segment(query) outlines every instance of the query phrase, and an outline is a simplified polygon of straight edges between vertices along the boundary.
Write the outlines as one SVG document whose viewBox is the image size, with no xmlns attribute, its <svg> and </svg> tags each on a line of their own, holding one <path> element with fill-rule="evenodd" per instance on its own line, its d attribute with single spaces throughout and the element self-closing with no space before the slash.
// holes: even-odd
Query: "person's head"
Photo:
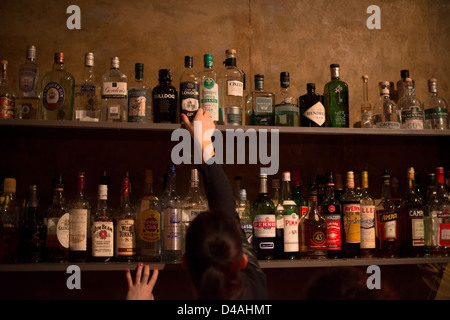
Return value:
<svg viewBox="0 0 450 320">
<path fill-rule="evenodd" d="M 213 299 L 217 300 L 234 299 L 243 295 L 241 282 L 240 271 L 247 265 L 247 257 L 242 251 L 242 244 L 241 231 L 239 226 L 237 220 L 228 214 L 212 211 L 214 212 L 203 212 L 196 217 L 191 223 L 187 231 L 186 238 L 186 249 L 183 258 L 183 262 L 189 273 L 199 299 Z"/>
</svg>

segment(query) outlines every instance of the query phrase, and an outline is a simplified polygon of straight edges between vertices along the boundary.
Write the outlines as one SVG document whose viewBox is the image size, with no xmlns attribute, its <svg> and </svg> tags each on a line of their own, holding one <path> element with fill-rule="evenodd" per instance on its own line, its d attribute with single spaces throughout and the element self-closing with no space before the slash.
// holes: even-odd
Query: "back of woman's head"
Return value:
<svg viewBox="0 0 450 320">
<path fill-rule="evenodd" d="M 221 300 L 238 298 L 241 294 L 241 280 L 240 276 L 242 253 L 242 243 L 241 232 L 236 219 L 228 214 L 212 211 L 214 212 L 204 212 L 198 215 L 192 222 L 187 231 L 186 238 L 186 264 L 199 299 L 214 299 Z"/>
</svg>

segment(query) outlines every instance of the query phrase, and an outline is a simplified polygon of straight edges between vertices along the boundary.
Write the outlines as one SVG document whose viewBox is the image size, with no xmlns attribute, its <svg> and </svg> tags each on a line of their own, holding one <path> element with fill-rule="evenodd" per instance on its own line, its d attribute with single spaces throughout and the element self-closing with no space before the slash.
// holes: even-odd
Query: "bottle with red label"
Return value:
<svg viewBox="0 0 450 320">
<path fill-rule="evenodd" d="M 360 221 L 361 217 L 361 207 L 360 198 L 355 191 L 354 172 L 350 170 L 347 174 L 347 182 L 346 191 L 341 198 L 341 202 L 343 206 L 344 224 L 345 236 L 346 254 L 348 258 L 356 258 L 361 257 L 360 245 L 361 239 Z"/>
<path fill-rule="evenodd" d="M 390 183 L 391 179 L 386 169 L 385 169 L 382 178 L 382 184 L 381 201 L 376 208 L 377 221 L 378 255 L 382 258 L 394 258 L 398 257 L 398 248 L 400 240 L 399 207 L 392 201 L 391 194 L 391 185 Z"/>
<path fill-rule="evenodd" d="M 343 241 L 343 225 L 342 208 L 341 204 L 335 196 L 334 172 L 327 172 L 326 175 L 325 196 L 323 201 L 320 206 L 323 216 L 327 222 L 327 256 L 329 259 L 344 258 Z"/>
<path fill-rule="evenodd" d="M 316 178 L 312 178 L 310 184 L 308 201 L 309 205 L 309 210 L 300 220 L 299 232 L 300 250 L 300 255 L 301 259 L 327 259 L 327 222 L 321 213 L 318 205 L 317 184 Z"/>
</svg>

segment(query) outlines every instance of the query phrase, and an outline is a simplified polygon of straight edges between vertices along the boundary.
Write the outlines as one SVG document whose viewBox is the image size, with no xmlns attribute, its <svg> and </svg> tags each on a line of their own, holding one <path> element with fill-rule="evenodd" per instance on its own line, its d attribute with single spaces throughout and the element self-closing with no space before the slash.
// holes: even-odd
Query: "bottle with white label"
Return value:
<svg viewBox="0 0 450 320">
<path fill-rule="evenodd" d="M 295 93 L 295 88 L 290 85 L 290 77 L 289 72 L 280 72 L 280 89 L 276 97 L 276 105 L 274 106 L 275 120 L 275 125 L 280 126 L 292 126 L 299 127 L 299 111 L 298 100 Z"/>
<path fill-rule="evenodd" d="M 218 79 L 216 71 L 214 71 L 213 66 L 213 58 L 212 54 L 204 54 L 204 70 L 199 73 L 200 87 L 200 107 L 205 110 L 209 111 L 210 116 L 215 123 L 217 123 L 219 119 L 219 86 L 217 81 Z"/>
<path fill-rule="evenodd" d="M 438 94 L 437 83 L 436 79 L 433 78 L 428 80 L 429 95 L 423 103 L 424 115 L 424 129 L 433 129 L 444 130 L 448 128 L 448 110 L 446 100 Z"/>
<path fill-rule="evenodd" d="M 36 62 L 36 48 L 33 44 L 27 47 L 26 61 L 20 65 L 18 70 L 19 88 L 19 102 L 16 101 L 16 108 L 19 112 L 22 119 L 36 119 L 38 110 L 39 98 L 38 88 L 39 74 L 39 68 Z"/>
<path fill-rule="evenodd" d="M 98 186 L 98 198 L 96 212 L 92 220 L 91 231 L 92 235 L 91 237 L 92 241 L 91 260 L 101 262 L 109 262 L 114 256 L 114 227 L 110 209 L 108 205 L 108 187 L 105 183 Z"/>
<path fill-rule="evenodd" d="M 389 81 L 383 81 L 379 82 L 380 96 L 379 100 L 374 104 L 373 111 L 373 123 L 375 128 L 394 129 L 400 129 L 401 125 L 400 124 L 399 116 L 397 112 L 397 106 L 394 101 L 390 100 L 390 85 Z"/>
<path fill-rule="evenodd" d="M 101 121 L 112 122 L 127 122 L 128 117 L 127 112 L 128 106 L 127 76 L 119 71 L 119 58 L 114 56 L 111 60 L 111 66 L 110 71 L 103 75 L 102 80 L 102 96 L 101 117 Z"/>
<path fill-rule="evenodd" d="M 375 207 L 375 202 L 370 195 L 369 190 L 369 185 L 368 172 L 364 170 L 361 175 L 362 184 L 361 203 L 361 215 L 360 219 L 361 223 L 360 229 L 361 235 L 360 243 L 361 255 L 362 258 L 370 258 L 374 257 L 376 248 L 375 216 L 376 212 Z"/>
<path fill-rule="evenodd" d="M 260 74 L 256 74 L 254 78 L 255 87 L 254 91 L 246 96 L 246 123 L 249 124 L 263 126 L 270 126 L 274 125 L 274 114 L 275 96 L 272 92 L 264 91 L 264 75 Z"/>
<path fill-rule="evenodd" d="M 144 63 L 135 63 L 135 77 L 134 82 L 131 87 L 128 91 L 128 122 L 151 122 L 151 101 L 149 93 L 150 89 L 144 81 Z"/>
<path fill-rule="evenodd" d="M 250 245 L 253 245 L 253 226 L 251 214 L 251 207 L 250 203 L 247 199 L 247 194 L 246 189 L 240 189 L 239 195 L 239 199 L 237 200 L 237 204 L 236 209 L 238 213 L 240 220 L 240 224 L 241 228 L 245 234 L 247 241 Z"/>
<path fill-rule="evenodd" d="M 405 95 L 399 99 L 398 104 L 398 109 L 400 113 L 401 123 L 401 129 L 422 130 L 424 127 L 424 118 L 422 106 L 421 102 L 417 99 L 414 86 L 412 81 L 409 77 L 407 80 L 407 85 Z"/>
<path fill-rule="evenodd" d="M 176 170 L 175 165 L 169 165 L 167 179 L 167 185 L 161 198 L 161 207 L 163 226 L 163 234 L 162 261 L 167 262 L 171 262 L 180 261 L 182 253 L 182 221 L 181 200 L 176 190 Z"/>
<path fill-rule="evenodd" d="M 275 244 L 276 238 L 276 210 L 275 206 L 268 196 L 267 174 L 260 174 L 260 190 L 257 198 L 253 204 L 252 213 L 254 217 L 253 222 L 253 240 L 254 248 L 257 254 L 257 258 L 260 259 L 267 260 L 274 259 Z"/>
<path fill-rule="evenodd" d="M 180 114 L 186 115 L 190 121 L 192 121 L 199 107 L 200 103 L 200 83 L 199 78 L 197 74 L 193 68 L 193 56 L 185 56 L 185 69 L 181 75 L 180 86 Z"/>
<path fill-rule="evenodd" d="M 305 127 L 324 127 L 326 118 L 325 115 L 324 98 L 322 95 L 315 93 L 315 83 L 307 83 L 307 93 L 299 97 L 300 115 L 300 126 Z"/>
</svg>

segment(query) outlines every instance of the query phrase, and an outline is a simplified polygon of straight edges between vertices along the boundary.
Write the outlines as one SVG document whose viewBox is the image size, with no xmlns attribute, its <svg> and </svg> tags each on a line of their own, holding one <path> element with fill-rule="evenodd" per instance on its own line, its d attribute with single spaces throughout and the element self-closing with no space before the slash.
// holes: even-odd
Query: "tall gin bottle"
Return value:
<svg viewBox="0 0 450 320">
<path fill-rule="evenodd" d="M 128 91 L 128 122 L 151 122 L 151 101 L 149 95 L 149 89 L 148 85 L 144 81 L 144 63 L 135 63 L 135 76 L 134 81 L 131 85 L 131 87 Z"/>
<path fill-rule="evenodd" d="M 380 92 L 380 96 L 379 100 L 375 104 L 373 110 L 373 123 L 376 128 L 399 129 L 401 127 L 396 105 L 395 102 L 390 99 L 389 93 L 390 89 L 390 85 L 388 81 L 383 81 L 379 83 Z"/>
<path fill-rule="evenodd" d="M 360 198 L 355 191 L 354 171 L 347 172 L 346 187 L 346 192 L 342 195 L 341 202 L 343 206 L 344 222 L 345 237 L 346 245 L 346 253 L 348 258 L 357 258 L 361 256 L 360 244 L 361 240 L 360 220 L 361 218 L 361 205 Z"/>
<path fill-rule="evenodd" d="M 416 98 L 415 89 L 413 85 L 412 81 L 409 77 L 407 80 L 407 85 L 405 95 L 399 99 L 398 104 L 398 108 L 400 113 L 401 123 L 401 127 L 404 129 L 420 130 L 423 129 L 423 113 L 422 106 L 419 100 Z"/>
<path fill-rule="evenodd" d="M 325 126 L 325 121 L 326 117 L 324 104 L 324 98 L 322 95 L 315 93 L 315 83 L 307 83 L 307 93 L 299 97 L 300 111 L 300 125 L 303 127 L 321 127 Z"/>
<path fill-rule="evenodd" d="M 181 75 L 180 86 L 180 114 L 185 114 L 191 122 L 192 121 L 199 107 L 200 103 L 200 82 L 197 74 L 193 68 L 193 56 L 185 56 L 185 69 Z"/>
<path fill-rule="evenodd" d="M 0 119 L 12 119 L 17 117 L 16 106 L 16 95 L 13 90 L 9 84 L 8 79 L 8 71 L 7 73 L 8 65 L 8 61 L 3 59 L 0 63 L 0 70 L 1 74 L 0 83 Z"/>
<path fill-rule="evenodd" d="M 16 106 L 21 114 L 22 119 L 36 119 L 38 110 L 39 100 L 38 84 L 39 74 L 39 68 L 36 62 L 36 48 L 33 44 L 27 47 L 26 61 L 20 65 L 18 70 L 19 88 L 20 95 L 19 97 L 19 101 Z"/>
<path fill-rule="evenodd" d="M 236 49 L 226 49 L 226 60 L 224 61 L 225 67 L 220 73 L 219 80 L 219 124 L 237 124 L 240 115 L 241 125 L 244 114 L 244 101 L 245 79 L 245 73 L 237 67 L 236 60 Z"/>
<path fill-rule="evenodd" d="M 92 219 L 91 226 L 91 237 L 92 241 L 91 260 L 101 262 L 109 262 L 114 256 L 114 225 L 111 211 L 108 204 L 108 185 L 100 183 L 98 187 L 98 196 L 96 212 Z"/>
<path fill-rule="evenodd" d="M 219 119 L 219 89 L 217 73 L 213 68 L 213 58 L 212 54 L 204 54 L 204 70 L 199 73 L 200 89 L 200 107 L 205 110 L 209 111 L 210 116 L 215 123 L 217 123 Z"/>
<path fill-rule="evenodd" d="M 280 72 L 280 89 L 276 98 L 276 105 L 274 106 L 275 120 L 275 125 L 280 126 L 292 126 L 299 127 L 299 111 L 298 100 L 294 93 L 294 88 L 290 86 L 290 77 L 289 72 Z"/>
<path fill-rule="evenodd" d="M 57 52 L 55 54 L 53 70 L 44 75 L 41 81 L 41 89 L 42 87 L 41 97 L 40 118 L 46 120 L 72 120 L 74 96 L 74 87 L 75 83 L 72 74 L 66 71 L 63 52 Z"/>
<path fill-rule="evenodd" d="M 135 261 L 137 257 L 136 256 L 136 220 L 135 211 L 130 202 L 130 180 L 128 174 L 122 179 L 120 206 L 118 210 L 116 222 L 115 239 L 116 248 L 115 249 L 115 256 L 118 261 Z"/>
<path fill-rule="evenodd" d="M 373 126 L 373 116 L 372 107 L 369 101 L 368 94 L 368 79 L 369 79 L 368 75 L 364 75 L 362 76 L 363 86 L 363 100 L 361 104 L 361 127 L 364 128 L 372 128 Z"/>
<path fill-rule="evenodd" d="M 172 84 L 172 73 L 170 69 L 160 69 L 158 75 L 159 73 L 159 83 L 152 91 L 153 118 L 155 123 L 178 123 L 178 111 L 177 104 L 178 94 L 176 88 Z"/>
<path fill-rule="evenodd" d="M 443 130 L 448 128 L 448 111 L 447 104 L 444 98 L 443 98 L 438 95 L 437 84 L 437 80 L 433 78 L 428 80 L 429 95 L 423 103 L 424 117 L 424 129 L 438 129 Z"/>
<path fill-rule="evenodd" d="M 340 68 L 339 64 L 330 64 L 331 76 L 331 81 L 326 84 L 324 88 L 324 97 L 326 117 L 326 127 L 349 127 L 349 91 L 347 83 L 343 82 L 340 78 Z"/>
<path fill-rule="evenodd" d="M 104 74 L 102 78 L 102 96 L 101 119 L 102 121 L 111 122 L 127 122 L 127 101 L 128 103 L 127 94 L 128 94 L 127 87 L 127 76 L 119 71 L 120 62 L 118 57 L 113 57 L 111 60 L 111 64 L 110 71 Z"/>
<path fill-rule="evenodd" d="M 264 89 L 264 75 L 256 74 L 254 78 L 255 82 L 255 90 L 246 96 L 246 104 L 247 116 L 246 123 L 254 125 L 265 126 L 269 126 L 274 125 L 274 115 L 275 95 L 271 92 L 266 92 Z M 248 119 L 251 122 L 247 122 Z"/>
<path fill-rule="evenodd" d="M 361 206 L 361 241 L 360 245 L 362 258 L 370 258 L 374 257 L 376 249 L 376 235 L 375 216 L 376 212 L 375 203 L 374 199 L 371 196 L 369 190 L 369 179 L 367 171 L 363 171 L 361 175 L 362 181 Z"/>
</svg>

